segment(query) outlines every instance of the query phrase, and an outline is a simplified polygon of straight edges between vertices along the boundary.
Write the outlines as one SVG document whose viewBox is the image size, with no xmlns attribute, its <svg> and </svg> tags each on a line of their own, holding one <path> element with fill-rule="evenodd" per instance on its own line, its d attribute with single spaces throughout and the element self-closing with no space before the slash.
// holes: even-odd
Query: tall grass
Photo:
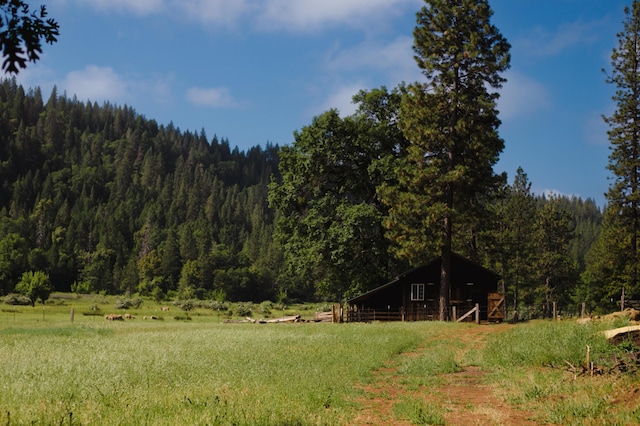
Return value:
<svg viewBox="0 0 640 426">
<path fill-rule="evenodd" d="M 624 350 L 609 344 L 602 333 L 604 329 L 626 325 L 619 322 L 599 322 L 583 325 L 572 322 L 540 321 L 519 325 L 506 332 L 491 336 L 484 351 L 483 367 L 491 373 L 491 381 L 497 393 L 509 403 L 534 411 L 540 423 L 568 425 L 601 425 L 640 424 L 640 401 L 636 398 L 638 375 L 591 375 L 586 361 L 593 362 L 597 369 L 608 370 Z"/>
<path fill-rule="evenodd" d="M 71 325 L 67 313 L 42 317 L 37 311 L 12 323 L 11 313 L 0 315 L 0 423 L 145 425 L 206 424 L 267 425 L 347 424 L 354 411 L 355 383 L 371 380 L 372 371 L 394 355 L 417 346 L 429 332 L 423 325 L 417 324 L 270 324 L 222 324 L 212 321 L 177 322 L 173 321 L 152 322 L 139 320 L 116 322 L 77 316 Z"/>
<path fill-rule="evenodd" d="M 601 331 L 611 325 L 603 323 L 589 324 L 578 324 L 574 322 L 540 321 L 521 325 L 507 332 L 499 334 L 490 339 L 484 352 L 484 360 L 487 366 L 498 367 L 529 366 L 563 366 L 568 362 L 576 366 L 582 365 L 586 359 L 587 345 L 590 349 L 590 359 L 597 363 L 605 363 L 613 348 L 609 345 Z"/>
</svg>

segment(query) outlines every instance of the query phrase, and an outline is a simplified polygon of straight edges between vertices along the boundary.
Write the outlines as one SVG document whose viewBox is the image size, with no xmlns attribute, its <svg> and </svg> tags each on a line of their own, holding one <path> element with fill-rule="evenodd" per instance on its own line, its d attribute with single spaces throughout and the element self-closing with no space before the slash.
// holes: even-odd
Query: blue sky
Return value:
<svg viewBox="0 0 640 426">
<path fill-rule="evenodd" d="M 345 116 L 355 110 L 350 98 L 358 91 L 422 79 L 411 51 L 415 14 L 424 3 L 420 0 L 51 0 L 47 2 L 50 16 L 59 21 L 62 30 L 57 44 L 45 47 L 42 60 L 19 74 L 18 81 L 27 87 L 41 86 L 45 100 L 53 87 L 79 99 L 130 105 L 139 113 L 162 124 L 172 122 L 182 130 L 205 131 L 210 139 L 215 134 L 243 150 L 270 142 L 284 145 L 293 142 L 292 132 L 310 123 L 313 117 L 334 106 Z M 490 0 L 494 23 L 512 45 L 512 63 L 499 105 L 505 149 L 495 170 L 507 172 L 511 183 L 517 167 L 523 167 L 536 193 L 553 192 L 592 198 L 602 207 L 608 184 L 608 141 L 601 114 L 611 114 L 615 107 L 610 98 L 615 88 L 606 84 L 602 68 L 608 68 L 611 49 L 617 45 L 616 33 L 622 30 L 623 10 L 632 0 Z"/>
</svg>

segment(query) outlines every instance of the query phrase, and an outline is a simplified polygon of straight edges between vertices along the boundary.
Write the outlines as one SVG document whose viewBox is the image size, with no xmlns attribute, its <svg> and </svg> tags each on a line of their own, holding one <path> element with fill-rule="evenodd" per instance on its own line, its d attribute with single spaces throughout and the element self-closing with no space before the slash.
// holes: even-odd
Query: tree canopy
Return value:
<svg viewBox="0 0 640 426">
<path fill-rule="evenodd" d="M 416 62 L 426 78 L 426 82 L 410 84 L 402 104 L 400 125 L 404 135 L 410 142 L 404 155 L 399 157 L 394 172 L 398 181 L 383 185 L 381 193 L 390 213 L 387 223 L 388 235 L 395 245 L 397 255 L 405 257 L 413 264 L 426 261 L 426 253 L 440 252 L 442 259 L 440 290 L 440 320 L 448 320 L 448 313 L 452 247 L 456 220 L 473 227 L 473 222 L 480 216 L 478 198 L 498 187 L 504 178 L 494 174 L 493 169 L 505 144 L 496 131 L 500 123 L 496 109 L 497 91 L 505 79 L 499 74 L 509 67 L 509 44 L 490 21 L 492 12 L 486 0 L 465 0 L 461 2 L 431 0 L 417 13 L 417 25 L 414 31 L 414 49 Z"/>
<path fill-rule="evenodd" d="M 606 81 L 615 87 L 615 92 L 612 98 L 616 105 L 616 109 L 611 116 L 603 117 L 609 128 L 610 153 L 608 168 L 611 172 L 613 178 L 606 195 L 608 201 L 604 231 L 601 235 L 601 259 L 591 265 L 591 278 L 599 281 L 606 290 L 599 292 L 606 300 L 626 288 L 627 296 L 640 296 L 640 286 L 638 282 L 638 265 L 640 258 L 638 251 L 638 240 L 640 233 L 640 70 L 638 66 L 640 59 L 640 1 L 634 0 L 631 7 L 625 7 L 625 17 L 622 31 L 617 34 L 618 44 L 611 52 L 611 68 Z"/>
<path fill-rule="evenodd" d="M 400 101 L 400 91 L 389 92 L 385 87 L 367 92 L 362 91 L 353 98 L 359 105 L 358 111 L 352 116 L 341 118 L 337 110 L 330 110 L 315 118 L 312 123 L 294 134 L 295 142 L 280 152 L 282 181 L 272 183 L 270 189 L 270 203 L 281 213 L 277 223 L 276 237 L 284 249 L 287 278 L 291 289 L 297 288 L 309 292 L 308 286 L 314 282 L 319 296 L 335 300 L 370 289 L 382 283 L 389 275 L 390 261 L 387 242 L 382 227 L 382 219 L 386 214 L 386 209 L 377 199 L 377 187 L 384 177 L 379 161 L 394 153 L 405 142 L 397 126 L 397 117 Z"/>
</svg>

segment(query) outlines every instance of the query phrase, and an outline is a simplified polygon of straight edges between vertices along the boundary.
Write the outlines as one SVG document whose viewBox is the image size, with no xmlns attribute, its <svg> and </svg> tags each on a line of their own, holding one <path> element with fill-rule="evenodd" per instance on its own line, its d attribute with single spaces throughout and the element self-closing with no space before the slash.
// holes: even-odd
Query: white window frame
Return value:
<svg viewBox="0 0 640 426">
<path fill-rule="evenodd" d="M 412 283 L 411 286 L 411 301 L 424 301 L 425 295 L 425 284 L 423 283 Z"/>
</svg>

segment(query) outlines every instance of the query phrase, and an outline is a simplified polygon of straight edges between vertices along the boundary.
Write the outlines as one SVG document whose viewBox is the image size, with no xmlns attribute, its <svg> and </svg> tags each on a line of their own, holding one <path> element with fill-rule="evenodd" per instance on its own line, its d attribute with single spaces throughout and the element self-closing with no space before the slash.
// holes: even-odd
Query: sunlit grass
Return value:
<svg viewBox="0 0 640 426">
<path fill-rule="evenodd" d="M 609 374 L 592 376 L 589 372 L 587 361 L 606 371 L 615 360 L 614 355 L 622 350 L 609 344 L 604 337 L 602 330 L 625 324 L 610 322 L 595 322 L 586 326 L 571 322 L 540 321 L 519 325 L 506 332 L 491 336 L 485 350 L 483 367 L 490 372 L 490 382 L 498 395 L 510 404 L 532 410 L 542 423 L 569 425 L 603 425 L 638 424 L 640 417 L 639 399 L 632 397 L 637 390 L 638 377 L 632 374 L 626 375 Z M 622 402 L 630 389 L 630 401 Z"/>
<path fill-rule="evenodd" d="M 248 425 L 348 425 L 359 410 L 357 399 L 362 396 L 361 384 L 386 379 L 405 389 L 402 399 L 394 403 L 392 416 L 416 424 L 443 424 L 448 408 L 443 401 L 437 402 L 448 375 L 473 366 L 486 372 L 481 383 L 512 406 L 532 411 L 542 424 L 637 424 L 640 420 L 640 408 L 633 398 L 622 400 L 618 392 L 637 392 L 637 375 L 587 376 L 569 372 L 569 364 L 579 367 L 585 362 L 586 346 L 590 347 L 590 359 L 600 366 L 611 362 L 617 350 L 605 341 L 600 330 L 621 324 L 578 325 L 571 322 L 540 321 L 514 326 L 482 326 L 433 322 L 353 324 L 225 324 L 226 315 L 208 309 L 190 310 L 188 322 L 174 319 L 187 314 L 171 304 L 169 312 L 160 310 L 161 304 L 146 300 L 141 307 L 127 311 L 137 319 L 122 321 L 104 321 L 103 314 L 126 312 L 114 308 L 114 299 L 101 296 L 86 296 L 79 298 L 68 297 L 42 307 L 1 305 L 0 323 L 0 424 L 49 424 L 170 425 L 177 424 Z M 314 307 L 290 306 L 271 315 L 301 314 L 312 319 Z M 383 367 L 387 373 L 375 376 L 374 371 Z M 142 320 L 152 315 L 162 320 Z"/>
<path fill-rule="evenodd" d="M 70 306 L 52 308 L 48 305 L 43 320 L 41 308 L 19 307 L 15 320 L 11 312 L 3 312 L 0 318 L 0 412 L 0 422 L 48 424 L 151 424 L 155 425 L 194 424 L 347 424 L 354 411 L 355 383 L 369 381 L 374 370 L 398 353 L 415 348 L 430 332 L 421 324 L 287 324 L 226 324 L 217 322 L 215 315 L 194 315 L 194 322 L 141 320 L 142 309 L 135 320 L 110 322 L 102 318 L 76 315 L 72 324 L 68 311 Z"/>
</svg>

